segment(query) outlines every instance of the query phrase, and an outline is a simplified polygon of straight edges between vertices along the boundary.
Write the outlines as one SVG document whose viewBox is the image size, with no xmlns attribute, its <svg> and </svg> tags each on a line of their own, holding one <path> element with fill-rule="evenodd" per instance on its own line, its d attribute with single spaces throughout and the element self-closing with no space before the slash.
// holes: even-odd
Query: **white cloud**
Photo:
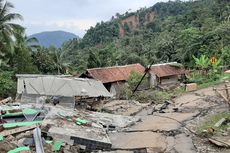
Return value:
<svg viewBox="0 0 230 153">
<path fill-rule="evenodd" d="M 73 32 L 78 35 L 83 36 L 86 30 L 92 26 L 94 26 L 97 22 L 110 20 L 111 16 L 116 14 L 117 12 L 121 14 L 126 12 L 130 8 L 133 12 L 141 7 L 148 7 L 154 4 L 159 1 L 169 1 L 167 0 L 9 0 L 14 4 L 16 9 L 13 11 L 18 12 L 24 16 L 24 22 L 20 22 L 27 28 L 27 33 L 31 34 L 43 31 L 60 30 L 66 30 L 70 32 Z"/>
<path fill-rule="evenodd" d="M 93 20 L 89 20 L 85 19 L 84 21 L 84 19 L 78 20 L 71 19 L 69 20 L 60 20 L 48 22 L 48 25 L 52 25 L 62 28 L 62 27 L 65 28 L 73 28 L 81 30 L 86 30 L 90 28 L 90 26 L 94 26 L 97 21 Z"/>
</svg>

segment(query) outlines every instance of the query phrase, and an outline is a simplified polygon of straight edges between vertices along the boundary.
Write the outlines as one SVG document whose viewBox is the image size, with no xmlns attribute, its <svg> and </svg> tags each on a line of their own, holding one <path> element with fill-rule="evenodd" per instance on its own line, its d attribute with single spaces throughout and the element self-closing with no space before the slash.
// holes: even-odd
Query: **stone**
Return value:
<svg viewBox="0 0 230 153">
<path fill-rule="evenodd" d="M 195 83 L 189 83 L 191 84 L 186 84 L 186 90 L 187 92 L 196 91 L 197 89 L 197 84 Z"/>
</svg>

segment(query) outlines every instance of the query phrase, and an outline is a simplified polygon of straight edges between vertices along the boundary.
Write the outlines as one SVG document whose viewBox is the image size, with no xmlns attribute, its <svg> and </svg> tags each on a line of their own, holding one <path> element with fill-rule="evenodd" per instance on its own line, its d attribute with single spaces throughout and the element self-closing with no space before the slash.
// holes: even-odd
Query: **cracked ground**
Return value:
<svg viewBox="0 0 230 153">
<path fill-rule="evenodd" d="M 198 152 L 202 153 L 209 152 L 221 152 L 225 153 L 230 152 L 230 150 L 226 150 L 222 151 L 215 148 L 209 147 L 210 144 L 202 144 L 199 137 L 197 137 L 195 133 L 199 122 L 209 114 L 214 114 L 215 112 L 227 110 L 228 108 L 224 101 L 216 95 L 212 87 L 211 87 L 193 92 L 187 93 L 181 96 L 176 98 L 173 107 L 171 104 L 165 111 L 165 113 L 151 112 L 154 106 L 150 106 L 135 115 L 141 117 L 141 121 L 136 124 L 121 131 L 117 133 L 109 133 L 109 137 L 113 145 L 112 149 L 114 153 L 119 152 L 137 152 L 135 153 L 141 152 L 158 153 L 162 152 L 169 153 L 194 153 Z M 177 112 L 172 111 L 174 107 L 178 108 Z"/>
</svg>

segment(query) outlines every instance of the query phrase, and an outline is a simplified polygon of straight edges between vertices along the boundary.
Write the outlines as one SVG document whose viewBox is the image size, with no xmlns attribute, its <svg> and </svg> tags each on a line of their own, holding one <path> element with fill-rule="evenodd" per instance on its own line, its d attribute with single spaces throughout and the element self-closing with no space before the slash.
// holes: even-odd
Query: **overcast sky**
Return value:
<svg viewBox="0 0 230 153">
<path fill-rule="evenodd" d="M 85 32 L 90 26 L 94 26 L 97 22 L 110 20 L 109 19 L 118 12 L 121 14 L 126 12 L 128 10 L 134 11 L 142 7 L 148 7 L 153 5 L 157 2 L 162 1 L 169 1 L 167 0 L 7 0 L 14 4 L 15 8 L 14 12 L 20 13 L 24 17 L 24 21 L 20 23 L 26 27 L 27 31 L 26 31 L 28 35 L 44 31 L 62 30 L 74 33 L 82 37 L 85 33 Z"/>
</svg>

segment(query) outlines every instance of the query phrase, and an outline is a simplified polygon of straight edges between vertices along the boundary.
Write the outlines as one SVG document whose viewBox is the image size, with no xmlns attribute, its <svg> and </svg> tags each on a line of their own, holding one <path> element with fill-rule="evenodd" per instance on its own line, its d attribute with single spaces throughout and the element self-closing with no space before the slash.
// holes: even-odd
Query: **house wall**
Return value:
<svg viewBox="0 0 230 153">
<path fill-rule="evenodd" d="M 152 73 L 150 73 L 149 76 L 149 82 L 150 88 L 155 88 L 153 87 L 157 86 L 158 83 L 156 75 Z"/>
<path fill-rule="evenodd" d="M 151 73 L 149 76 L 149 82 L 150 88 L 154 88 L 156 86 L 160 84 L 163 85 L 177 83 L 179 82 L 178 77 L 177 75 L 173 76 L 164 77 L 160 78 L 158 78 L 155 74 Z"/>
<path fill-rule="evenodd" d="M 120 97 L 121 93 L 121 89 L 125 82 L 113 82 L 115 83 L 111 83 L 110 93 L 114 96 L 112 97 Z"/>
<path fill-rule="evenodd" d="M 165 77 L 160 78 L 161 84 L 162 85 L 171 84 L 180 82 L 178 81 L 178 77 L 176 74 L 175 76 L 171 76 Z"/>
</svg>

